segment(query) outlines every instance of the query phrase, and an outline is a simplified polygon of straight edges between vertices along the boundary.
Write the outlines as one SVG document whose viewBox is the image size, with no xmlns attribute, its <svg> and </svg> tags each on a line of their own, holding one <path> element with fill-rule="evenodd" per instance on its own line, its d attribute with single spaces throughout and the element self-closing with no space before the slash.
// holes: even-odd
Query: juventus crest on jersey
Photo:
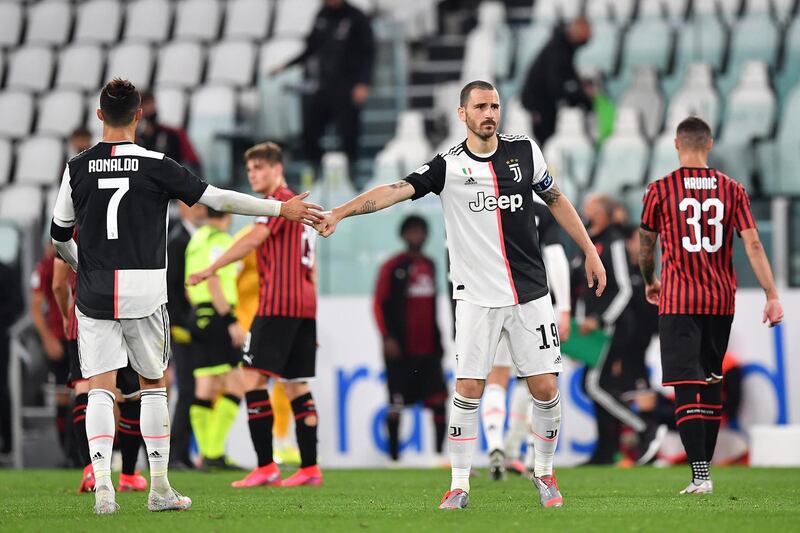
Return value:
<svg viewBox="0 0 800 533">
<path fill-rule="evenodd" d="M 495 153 L 482 156 L 470 152 L 465 141 L 445 153 L 437 155 L 405 179 L 415 187 L 414 200 L 432 192 L 439 195 L 443 206 L 455 299 L 462 299 L 484 307 L 501 307 L 523 303 L 542 297 L 548 293 L 547 279 L 538 240 L 533 194 L 547 192 L 554 184 L 538 146 L 526 136 L 498 134 L 498 145 Z"/>
</svg>

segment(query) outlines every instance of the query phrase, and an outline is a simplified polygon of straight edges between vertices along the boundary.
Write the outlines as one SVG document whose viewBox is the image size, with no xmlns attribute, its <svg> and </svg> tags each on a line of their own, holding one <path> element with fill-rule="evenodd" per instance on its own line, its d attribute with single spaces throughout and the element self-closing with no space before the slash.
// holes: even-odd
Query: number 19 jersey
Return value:
<svg viewBox="0 0 800 533">
<path fill-rule="evenodd" d="M 659 233 L 662 249 L 661 294 L 659 306 L 659 314 L 690 314 L 733 315 L 735 307 L 736 274 L 732 264 L 733 248 L 733 230 L 740 231 L 756 227 L 750 208 L 750 202 L 744 187 L 723 173 L 711 168 L 687 168 L 683 167 L 649 185 L 645 193 L 641 228 Z"/>
<path fill-rule="evenodd" d="M 191 206 L 196 203 L 206 190 L 207 184 L 164 154 L 147 150 L 131 142 L 101 142 L 71 159 L 66 167 L 54 209 L 51 235 L 62 242 L 70 239 L 74 224 L 80 226 L 81 235 L 78 242 L 77 307 L 84 315 L 96 319 L 129 319 L 149 316 L 167 301 L 166 280 L 166 253 L 169 199 L 179 199 Z"/>
</svg>

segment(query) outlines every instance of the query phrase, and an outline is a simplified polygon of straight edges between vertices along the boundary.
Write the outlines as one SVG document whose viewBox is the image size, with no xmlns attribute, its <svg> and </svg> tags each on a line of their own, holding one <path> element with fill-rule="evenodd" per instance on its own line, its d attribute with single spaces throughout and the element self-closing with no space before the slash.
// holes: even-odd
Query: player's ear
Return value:
<svg viewBox="0 0 800 533">
<path fill-rule="evenodd" d="M 676 150 L 679 151 L 680 151 L 680 146 L 679 137 L 676 136 L 674 140 L 674 145 Z"/>
<path fill-rule="evenodd" d="M 100 108 L 97 108 L 96 111 L 96 115 L 98 119 L 102 122 L 104 122 L 102 111 Z"/>
<path fill-rule="evenodd" d="M 706 150 L 710 152 L 712 150 L 714 143 L 714 142 L 713 138 L 709 137 L 708 142 L 707 140 Z"/>
<path fill-rule="evenodd" d="M 135 122 L 139 122 L 141 119 L 143 114 L 143 110 L 140 106 L 137 111 L 135 115 L 134 120 Z"/>
<path fill-rule="evenodd" d="M 458 108 L 458 114 L 459 118 L 462 122 L 466 122 L 466 116 L 465 109 L 463 106 Z"/>
</svg>

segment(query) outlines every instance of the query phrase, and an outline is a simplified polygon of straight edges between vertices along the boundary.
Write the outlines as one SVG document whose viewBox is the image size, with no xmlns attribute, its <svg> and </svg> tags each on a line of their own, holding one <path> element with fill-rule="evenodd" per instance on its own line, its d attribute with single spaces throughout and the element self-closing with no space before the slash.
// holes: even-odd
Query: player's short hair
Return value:
<svg viewBox="0 0 800 533">
<path fill-rule="evenodd" d="M 404 219 L 400 227 L 400 233 L 401 237 L 407 231 L 412 228 L 417 227 L 423 229 L 427 234 L 428 230 L 428 226 L 427 221 L 423 218 L 419 216 L 415 215 L 410 215 Z"/>
<path fill-rule="evenodd" d="M 84 126 L 79 126 L 73 130 L 70 134 L 69 138 L 89 137 L 90 138 L 93 136 L 89 129 Z"/>
<path fill-rule="evenodd" d="M 218 219 L 223 218 L 229 214 L 229 213 L 223 211 L 219 211 L 209 207 L 207 207 L 207 217 L 210 219 Z"/>
<path fill-rule="evenodd" d="M 486 81 L 480 80 L 476 80 L 466 84 L 462 89 L 460 93 L 460 107 L 464 107 L 467 103 L 469 99 L 471 93 L 473 89 L 484 90 L 495 90 L 495 87 L 490 83 Z"/>
<path fill-rule="evenodd" d="M 283 164 L 283 155 L 281 147 L 277 144 L 273 142 L 267 141 L 254 145 L 245 152 L 244 157 L 244 162 L 246 163 L 254 159 L 262 159 L 271 164 Z"/>
<path fill-rule="evenodd" d="M 100 96 L 100 106 L 103 116 L 104 122 L 110 126 L 115 127 L 126 126 L 132 122 L 141 104 L 141 97 L 135 86 L 128 80 L 120 78 L 114 78 L 104 86 Z"/>
<path fill-rule="evenodd" d="M 676 131 L 676 137 L 681 138 L 681 145 L 689 149 L 702 150 L 708 145 L 708 141 L 712 138 L 712 134 L 710 126 L 702 119 L 698 117 L 693 116 L 685 119 L 678 124 Z"/>
</svg>

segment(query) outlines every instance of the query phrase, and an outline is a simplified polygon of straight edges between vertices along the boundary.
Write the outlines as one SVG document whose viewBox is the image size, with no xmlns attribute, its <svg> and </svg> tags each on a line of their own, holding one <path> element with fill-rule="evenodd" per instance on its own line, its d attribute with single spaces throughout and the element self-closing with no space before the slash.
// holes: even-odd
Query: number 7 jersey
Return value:
<svg viewBox="0 0 800 533">
<path fill-rule="evenodd" d="M 645 194 L 641 225 L 643 229 L 658 233 L 661 241 L 662 255 L 660 314 L 690 314 L 733 315 L 737 280 L 732 261 L 733 251 L 733 229 L 738 232 L 756 227 L 750 208 L 750 202 L 744 187 L 723 173 L 711 168 L 687 168 L 683 167 L 649 185 Z"/>
<path fill-rule="evenodd" d="M 149 316 L 167 301 L 166 279 L 167 257 L 168 206 L 170 199 L 179 199 L 189 205 L 196 203 L 206 190 L 207 184 L 164 154 L 147 150 L 131 142 L 101 142 L 74 157 L 67 163 L 54 209 L 51 233 L 57 240 L 69 241 L 74 224 L 81 227 L 81 235 L 78 242 L 77 307 L 84 315 L 98 319 L 128 319 Z"/>
</svg>

